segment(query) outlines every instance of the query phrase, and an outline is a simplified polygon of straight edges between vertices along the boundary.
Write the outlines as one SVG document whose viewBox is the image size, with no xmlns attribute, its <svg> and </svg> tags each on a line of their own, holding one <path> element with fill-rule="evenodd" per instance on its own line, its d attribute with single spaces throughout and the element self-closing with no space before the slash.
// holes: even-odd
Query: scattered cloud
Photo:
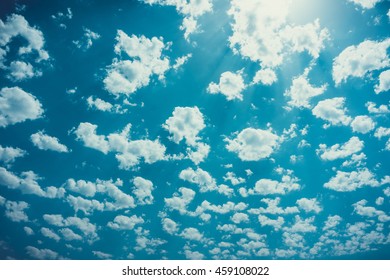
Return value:
<svg viewBox="0 0 390 280">
<path fill-rule="evenodd" d="M 354 3 L 354 4 L 359 6 L 364 9 L 369 9 L 374 8 L 374 6 L 378 3 L 382 1 L 383 0 L 346 0 L 349 2 Z"/>
<path fill-rule="evenodd" d="M 116 216 L 113 222 L 110 222 L 106 225 L 109 227 L 116 230 L 133 230 L 136 225 L 145 223 L 144 222 L 144 219 L 135 215 L 133 215 L 130 217 L 119 215 L 120 216 Z"/>
<path fill-rule="evenodd" d="M 363 168 L 356 171 L 346 172 L 337 170 L 336 176 L 332 177 L 328 182 L 324 184 L 324 187 L 335 191 L 342 192 L 349 192 L 354 191 L 365 186 L 377 187 L 380 186 L 380 182 L 375 179 L 375 175 L 369 170 L 367 168 Z"/>
<path fill-rule="evenodd" d="M 95 41 L 101 38 L 101 35 L 97 33 L 92 31 L 89 29 L 84 27 L 83 29 L 84 33 L 82 39 L 73 41 L 73 43 L 77 48 L 81 49 L 86 50 L 90 49 L 93 45 L 94 41 Z"/>
<path fill-rule="evenodd" d="M 382 92 L 385 92 L 390 90 L 390 70 L 385 70 L 387 71 L 383 71 L 379 76 L 379 84 L 375 86 L 374 91 L 378 94 Z"/>
<path fill-rule="evenodd" d="M 9 164 L 13 163 L 16 159 L 20 157 L 25 157 L 23 156 L 27 155 L 27 152 L 23 150 L 18 148 L 8 147 L 4 147 L 0 145 L 0 161 L 6 163 L 4 164 Z"/>
<path fill-rule="evenodd" d="M 211 94 L 216 94 L 220 93 L 225 95 L 226 99 L 230 101 L 236 99 L 243 100 L 242 92 L 246 87 L 242 75 L 242 71 L 238 71 L 235 73 L 228 71 L 221 74 L 220 79 L 218 84 L 211 82 L 207 88 L 207 92 Z"/>
<path fill-rule="evenodd" d="M 154 200 L 154 198 L 152 194 L 152 192 L 154 189 L 153 183 L 149 180 L 145 179 L 141 177 L 135 177 L 133 180 L 134 187 L 133 192 L 137 199 L 137 203 L 141 205 L 148 205 L 153 204 Z"/>
<path fill-rule="evenodd" d="M 322 208 L 316 198 L 309 199 L 305 198 L 300 198 L 302 199 L 297 200 L 297 204 L 299 208 L 303 210 L 307 213 L 312 212 L 317 213 L 317 214 L 322 211 Z"/>
<path fill-rule="evenodd" d="M 320 101 L 318 103 L 312 110 L 313 115 L 317 117 L 327 121 L 333 125 L 349 125 L 353 118 L 347 115 L 347 110 L 348 109 L 344 108 L 345 98 L 343 97 L 335 97 L 337 98 L 328 99 Z"/>
<path fill-rule="evenodd" d="M 330 161 L 348 157 L 359 152 L 363 149 L 365 143 L 358 138 L 359 137 L 353 136 L 346 142 L 340 145 L 341 144 L 336 144 L 329 147 L 325 144 L 321 144 L 319 145 L 319 149 L 316 150 L 316 152 L 321 158 L 321 159 Z"/>
<path fill-rule="evenodd" d="M 58 138 L 50 136 L 46 134 L 42 131 L 39 131 L 39 132 L 32 134 L 30 138 L 33 144 L 38 148 L 42 150 L 49 150 L 58 152 L 62 153 L 66 153 L 69 152 L 68 148 L 64 145 L 59 142 Z"/>
</svg>

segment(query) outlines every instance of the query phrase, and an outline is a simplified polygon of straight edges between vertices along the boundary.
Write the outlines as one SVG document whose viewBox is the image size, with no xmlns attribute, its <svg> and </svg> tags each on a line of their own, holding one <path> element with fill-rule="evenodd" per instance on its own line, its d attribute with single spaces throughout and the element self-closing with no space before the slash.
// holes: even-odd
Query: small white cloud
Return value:
<svg viewBox="0 0 390 280">
<path fill-rule="evenodd" d="M 180 235 L 181 236 L 185 239 L 193 241 L 201 241 L 203 238 L 203 234 L 199 232 L 199 230 L 195 228 L 191 227 L 187 228 L 186 227 Z"/>
<path fill-rule="evenodd" d="M 89 107 L 90 108 L 94 108 L 100 111 L 107 112 L 111 111 L 113 107 L 114 106 L 110 103 L 99 98 L 94 99 L 94 97 L 90 96 L 87 99 L 87 103 Z"/>
<path fill-rule="evenodd" d="M 135 215 L 129 217 L 121 215 L 117 216 L 116 216 L 113 222 L 110 222 L 106 225 L 109 227 L 116 230 L 133 230 L 136 225 L 145 223 L 144 222 L 144 219 Z"/>
<path fill-rule="evenodd" d="M 375 123 L 370 117 L 362 115 L 363 116 L 358 116 L 354 118 L 354 119 L 351 123 L 351 125 L 353 132 L 358 132 L 364 134 L 365 134 L 375 129 Z"/>
<path fill-rule="evenodd" d="M 267 86 L 271 85 L 277 81 L 277 77 L 274 71 L 268 68 L 264 69 L 262 69 L 256 72 L 255 76 L 253 79 L 252 84 L 258 84 L 260 83 Z"/>
<path fill-rule="evenodd" d="M 133 93 L 139 89 L 148 85 L 153 76 L 157 76 L 159 80 L 163 80 L 165 78 L 164 73 L 170 69 L 169 60 L 168 58 L 163 56 L 161 52 L 168 47 L 164 43 L 162 38 L 153 37 L 152 39 L 147 38 L 144 36 L 138 37 L 134 35 L 130 37 L 119 29 L 116 38 L 115 52 L 119 55 L 123 53 L 127 54 L 132 60 L 120 60 L 114 59 L 113 63 L 108 68 L 106 77 L 103 82 L 107 91 L 117 96 L 123 94 L 127 96 Z"/>
<path fill-rule="evenodd" d="M 341 171 L 337 171 L 336 176 L 332 177 L 328 182 L 324 184 L 324 187 L 340 192 L 349 192 L 354 191 L 359 188 L 366 186 L 377 187 L 381 185 L 375 178 L 374 174 L 366 168 L 364 168 L 356 171 L 346 172 Z"/>
<path fill-rule="evenodd" d="M 318 213 L 322 211 L 322 209 L 319 203 L 316 198 L 309 199 L 305 198 L 300 198 L 302 199 L 297 200 L 297 203 L 298 207 L 308 213 L 309 212 L 313 212 L 318 214 Z"/>
<path fill-rule="evenodd" d="M 363 149 L 365 143 L 358 138 L 359 137 L 353 136 L 346 142 L 341 145 L 340 144 L 336 144 L 328 148 L 326 144 L 321 144 L 319 145 L 319 149 L 316 150 L 317 154 L 320 155 L 321 159 L 330 161 L 342 158 L 345 158 L 350 156 L 359 152 Z"/>
<path fill-rule="evenodd" d="M 152 192 L 154 188 L 153 183 L 149 180 L 145 179 L 141 177 L 135 177 L 133 181 L 134 187 L 134 188 L 133 192 L 136 197 L 138 201 L 138 204 L 143 205 L 149 205 L 153 203 L 154 198 L 152 194 Z"/>
<path fill-rule="evenodd" d="M 62 153 L 66 153 L 69 152 L 68 148 L 64 145 L 59 142 L 58 138 L 50 136 L 41 131 L 38 132 L 34 134 L 32 134 L 30 138 L 33 144 L 38 148 L 42 150 L 49 150 L 58 152 Z"/>
<path fill-rule="evenodd" d="M 190 167 L 186 169 L 181 171 L 179 175 L 179 178 L 188 182 L 196 184 L 199 186 L 201 192 L 203 192 L 212 191 L 217 189 L 217 185 L 215 179 L 206 171 L 200 168 L 198 168 L 195 170 Z"/>
<path fill-rule="evenodd" d="M 175 64 L 171 67 L 176 71 L 179 70 L 182 66 L 188 62 L 188 61 L 192 56 L 191 52 L 190 54 L 180 57 L 175 60 Z"/>
<path fill-rule="evenodd" d="M 383 205 L 384 201 L 384 198 L 382 197 L 378 197 L 375 202 L 376 204 L 376 205 L 380 206 Z"/>
<path fill-rule="evenodd" d="M 227 172 L 225 176 L 223 177 L 224 181 L 228 181 L 234 186 L 245 183 L 247 181 L 243 178 L 235 176 L 237 175 L 233 172 Z"/>
<path fill-rule="evenodd" d="M 25 212 L 29 207 L 29 204 L 23 201 L 11 201 L 7 200 L 9 201 L 5 201 L 5 216 L 14 222 L 26 222 L 30 220 Z"/>
<path fill-rule="evenodd" d="M 364 105 L 366 106 L 369 113 L 372 114 L 376 114 L 380 115 L 384 114 L 388 114 L 390 113 L 389 106 L 387 105 L 382 104 L 378 106 L 377 105 L 376 103 L 372 102 L 368 102 Z"/>
<path fill-rule="evenodd" d="M 265 227 L 266 226 L 270 226 L 274 228 L 277 231 L 281 229 L 285 221 L 283 217 L 278 217 L 277 219 L 273 219 L 266 217 L 268 216 L 263 215 L 259 215 L 258 217 L 259 223 L 260 221 L 261 226 Z"/>
<path fill-rule="evenodd" d="M 385 70 L 387 71 L 383 71 L 379 76 L 379 84 L 375 86 L 374 91 L 378 94 L 382 92 L 385 92 L 390 90 L 390 70 Z"/>
<path fill-rule="evenodd" d="M 247 214 L 243 213 L 235 213 L 231 218 L 231 219 L 235 224 L 239 224 L 245 222 L 249 222 L 249 216 Z"/>
<path fill-rule="evenodd" d="M 92 31 L 89 29 L 84 27 L 83 30 L 84 30 L 84 34 L 82 39 L 80 40 L 73 41 L 77 48 L 87 50 L 93 46 L 94 41 L 98 40 L 101 36 L 97 33 Z"/>
<path fill-rule="evenodd" d="M 43 227 L 42 229 L 41 227 L 41 234 L 46 237 L 54 240 L 58 242 L 59 241 L 61 240 L 60 236 L 50 229 L 48 228 Z"/>
<path fill-rule="evenodd" d="M 198 135 L 200 131 L 204 129 L 205 127 L 203 116 L 199 109 L 195 106 L 196 107 L 176 107 L 173 112 L 171 117 L 168 118 L 165 123 L 161 126 L 168 131 L 172 136 L 171 140 L 178 144 L 180 141 L 185 140 L 187 145 L 192 146 L 196 146 L 196 143 L 199 139 Z"/>
<path fill-rule="evenodd" d="M 210 83 L 206 91 L 211 94 L 216 94 L 220 93 L 224 95 L 228 101 L 236 99 L 243 100 L 242 92 L 246 87 L 242 75 L 241 70 L 235 73 L 228 71 L 221 74 L 220 79 L 218 84 L 213 82 Z"/>
<path fill-rule="evenodd" d="M 41 76 L 42 72 L 34 70 L 33 66 L 29 63 L 28 63 L 21 61 L 12 61 L 10 65 L 8 70 L 10 72 L 8 76 L 11 80 L 17 81 L 21 81 L 35 77 Z"/>
<path fill-rule="evenodd" d="M 332 73 L 334 82 L 337 86 L 346 81 L 350 77 L 355 77 L 362 78 L 366 76 L 366 74 L 375 70 L 379 70 L 389 66 L 390 65 L 390 61 L 387 54 L 387 50 L 390 46 L 390 40 L 389 38 L 382 41 L 376 41 L 366 40 L 356 46 L 350 46 L 343 50 L 333 61 L 333 69 Z"/>
<path fill-rule="evenodd" d="M 278 194 L 283 195 L 292 191 L 300 189 L 299 180 L 298 178 L 294 176 L 290 170 L 285 170 L 283 175 L 281 181 L 272 180 L 268 179 L 261 179 L 257 181 L 254 188 L 249 190 L 247 194 L 254 195 L 263 195 Z"/>
<path fill-rule="evenodd" d="M 0 89 L 0 127 L 3 127 L 28 120 L 33 120 L 37 119 L 41 117 L 43 113 L 42 105 L 36 98 L 36 97 L 18 87 L 6 88 L 8 87 Z"/>
<path fill-rule="evenodd" d="M 290 98 L 288 105 L 295 107 L 302 108 L 310 108 L 311 106 L 309 102 L 311 98 L 323 94 L 327 88 L 326 84 L 319 86 L 321 87 L 316 87 L 310 84 L 307 76 L 310 69 L 306 69 L 304 74 L 293 79 L 290 89 L 285 91 L 284 95 Z"/>
<path fill-rule="evenodd" d="M 177 233 L 178 231 L 178 226 L 176 222 L 171 219 L 167 218 L 165 218 L 162 220 L 162 224 L 164 231 L 165 231 L 170 234 L 173 235 Z"/>
<path fill-rule="evenodd" d="M 385 211 L 377 210 L 376 208 L 369 206 L 365 206 L 368 202 L 367 200 L 363 199 L 353 204 L 354 210 L 358 215 L 368 217 L 370 218 L 377 217 L 380 222 L 386 222 L 390 221 L 390 216 L 386 215 Z"/>
<path fill-rule="evenodd" d="M 22 157 L 26 155 L 27 153 L 27 152 L 18 148 L 6 147 L 2 147 L 0 144 L 0 161 L 1 161 L 7 164 L 13 163 L 18 157 Z"/>
<path fill-rule="evenodd" d="M 92 251 L 93 255 L 100 259 L 107 260 L 111 259 L 114 257 L 110 254 L 99 251 Z"/>
<path fill-rule="evenodd" d="M 269 157 L 274 151 L 278 146 L 279 137 L 271 132 L 266 130 L 250 128 L 246 128 L 237 134 L 236 138 L 232 139 L 225 138 L 225 141 L 229 143 L 226 146 L 227 150 L 232 152 L 237 153 L 239 158 L 244 161 L 257 161 Z"/>
<path fill-rule="evenodd" d="M 295 224 L 293 224 L 291 228 L 284 228 L 284 230 L 291 232 L 298 232 L 304 233 L 311 232 L 315 232 L 317 228 L 314 224 L 313 226 L 314 221 L 314 217 L 309 218 L 305 219 L 302 219 L 300 216 L 296 215 L 295 218 Z"/>
<path fill-rule="evenodd" d="M 373 8 L 376 4 L 382 1 L 383 0 L 348 0 L 347 1 L 356 4 L 354 5 L 358 5 L 362 8 L 365 9 L 369 9 Z"/>
<path fill-rule="evenodd" d="M 26 226 L 23 228 L 25 232 L 28 236 L 34 235 L 34 231 L 29 227 Z"/>
<path fill-rule="evenodd" d="M 82 236 L 78 234 L 77 234 L 72 230 L 68 228 L 62 228 L 64 229 L 60 229 L 59 231 L 62 235 L 66 241 L 81 240 L 82 240 Z"/>
<path fill-rule="evenodd" d="M 349 125 L 352 120 L 352 118 L 347 115 L 347 110 L 348 109 L 344 108 L 345 98 L 341 97 L 335 97 L 337 98 L 328 99 L 320 101 L 318 103 L 312 110 L 313 115 L 317 117 L 327 121 L 333 125 Z"/>
<path fill-rule="evenodd" d="M 26 249 L 27 254 L 32 258 L 34 259 L 45 260 L 54 260 L 60 258 L 59 254 L 56 252 L 52 250 L 48 249 L 39 249 L 35 247 L 31 246 L 27 246 Z"/>
<path fill-rule="evenodd" d="M 189 203 L 193 200 L 195 196 L 195 192 L 192 190 L 188 188 L 181 187 L 180 189 L 179 187 L 180 196 L 177 192 L 172 198 L 164 198 L 165 205 L 171 210 L 175 210 L 179 211 L 179 213 L 183 215 L 187 213 L 187 207 Z"/>
<path fill-rule="evenodd" d="M 339 225 L 342 220 L 342 218 L 340 216 L 336 215 L 333 216 L 329 215 L 327 219 L 323 228 L 323 231 L 327 231 L 327 230 L 335 228 L 338 224 Z"/>
</svg>

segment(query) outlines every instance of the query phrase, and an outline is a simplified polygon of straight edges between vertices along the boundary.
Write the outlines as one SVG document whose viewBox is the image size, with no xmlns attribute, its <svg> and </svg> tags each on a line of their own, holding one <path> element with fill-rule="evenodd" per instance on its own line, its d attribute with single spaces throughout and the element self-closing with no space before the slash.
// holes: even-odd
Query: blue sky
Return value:
<svg viewBox="0 0 390 280">
<path fill-rule="evenodd" d="M 388 259 L 390 246 L 390 161 L 389 91 L 390 87 L 390 2 L 377 0 L 310 1 L 306 0 L 249 1 L 207 0 L 194 1 L 166 0 L 120 1 L 75 0 L 71 1 L 2 1 L 0 10 L 0 259 Z"/>
</svg>

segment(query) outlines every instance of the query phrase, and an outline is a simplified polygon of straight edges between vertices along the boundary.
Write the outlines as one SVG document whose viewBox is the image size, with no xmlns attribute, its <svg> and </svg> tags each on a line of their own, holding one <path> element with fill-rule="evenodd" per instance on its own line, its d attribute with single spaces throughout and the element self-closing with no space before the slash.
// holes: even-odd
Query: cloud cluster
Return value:
<svg viewBox="0 0 390 280">
<path fill-rule="evenodd" d="M 336 126 L 341 125 L 349 125 L 353 118 L 347 115 L 347 109 L 344 107 L 345 99 L 344 97 L 335 97 L 337 98 L 326 99 L 319 102 L 312 110 L 313 115 L 317 117 L 327 121 L 331 124 Z"/>
<path fill-rule="evenodd" d="M 210 83 L 206 91 L 211 94 L 216 94 L 220 93 L 226 97 L 226 99 L 230 101 L 235 99 L 242 100 L 243 98 L 241 93 L 246 87 L 242 75 L 242 70 L 235 73 L 228 71 L 221 74 L 220 79 L 218 84 L 213 82 Z"/>
<path fill-rule="evenodd" d="M 317 154 L 321 157 L 321 159 L 330 161 L 342 158 L 345 158 L 350 156 L 359 152 L 363 149 L 365 143 L 358 138 L 359 137 L 353 136 L 346 142 L 341 145 L 340 144 L 336 144 L 329 147 L 325 144 L 321 144 L 319 145 L 319 149 L 316 150 Z"/>
</svg>

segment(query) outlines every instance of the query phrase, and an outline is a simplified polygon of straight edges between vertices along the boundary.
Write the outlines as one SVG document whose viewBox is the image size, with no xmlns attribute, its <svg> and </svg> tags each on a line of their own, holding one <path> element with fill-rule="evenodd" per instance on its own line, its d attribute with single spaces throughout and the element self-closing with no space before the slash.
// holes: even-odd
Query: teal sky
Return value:
<svg viewBox="0 0 390 280">
<path fill-rule="evenodd" d="M 0 6 L 0 259 L 390 259 L 390 124 L 389 120 L 390 60 L 390 2 L 377 0 L 290 0 L 265 1 L 211 0 L 190 1 L 178 0 L 100 1 L 94 0 L 50 1 L 17 1 L 5 0 Z"/>
</svg>

